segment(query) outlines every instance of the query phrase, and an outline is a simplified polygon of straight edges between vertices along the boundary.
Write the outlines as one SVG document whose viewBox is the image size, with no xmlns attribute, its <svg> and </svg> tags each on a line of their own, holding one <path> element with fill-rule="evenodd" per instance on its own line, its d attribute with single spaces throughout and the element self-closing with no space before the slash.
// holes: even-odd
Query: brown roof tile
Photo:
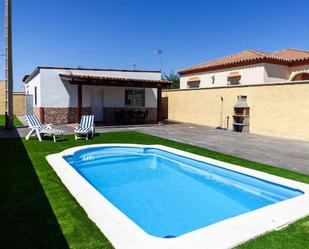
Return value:
<svg viewBox="0 0 309 249">
<path fill-rule="evenodd" d="M 269 57 L 285 59 L 284 60 L 294 61 L 308 59 L 309 57 L 309 51 L 293 49 L 289 48 L 287 49 L 286 49 L 274 52 L 269 55 Z"/>
<path fill-rule="evenodd" d="M 287 49 L 279 51 L 272 53 L 267 53 L 255 50 L 247 50 L 208 62 L 196 65 L 191 67 L 185 68 L 179 71 L 179 74 L 188 74 L 198 72 L 208 71 L 226 68 L 229 68 L 237 66 L 255 64 L 265 62 L 276 64 L 292 65 L 292 63 L 296 62 L 309 60 L 309 51 L 298 50 L 294 49 Z"/>
</svg>

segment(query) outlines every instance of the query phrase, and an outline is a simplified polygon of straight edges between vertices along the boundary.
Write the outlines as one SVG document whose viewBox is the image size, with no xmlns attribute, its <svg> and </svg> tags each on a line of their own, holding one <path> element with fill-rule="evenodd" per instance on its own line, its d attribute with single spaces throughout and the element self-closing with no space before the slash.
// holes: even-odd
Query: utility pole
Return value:
<svg viewBox="0 0 309 249">
<path fill-rule="evenodd" d="M 5 120 L 6 120 L 5 124 L 6 128 L 13 128 L 13 78 L 12 57 L 12 38 L 11 5 L 11 0 L 5 0 L 5 78 L 6 76 L 5 81 L 6 90 L 5 94 L 6 98 L 6 107 Z"/>
</svg>

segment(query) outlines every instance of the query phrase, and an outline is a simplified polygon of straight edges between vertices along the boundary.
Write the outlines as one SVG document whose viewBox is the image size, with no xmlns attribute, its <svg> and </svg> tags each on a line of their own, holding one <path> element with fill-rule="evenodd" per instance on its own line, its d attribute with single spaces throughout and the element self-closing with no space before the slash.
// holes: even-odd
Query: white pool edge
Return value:
<svg viewBox="0 0 309 249">
<path fill-rule="evenodd" d="M 240 244 L 267 232 L 280 228 L 299 219 L 309 215 L 309 185 L 255 170 L 212 159 L 172 148 L 160 145 L 118 144 L 97 144 L 91 145 L 75 147 L 56 154 L 48 155 L 46 158 L 49 163 L 67 188 L 86 212 L 91 220 L 93 221 L 114 246 L 117 249 L 189 249 L 206 249 L 204 248 L 219 249 L 232 248 Z M 222 221 L 188 233 L 176 238 L 166 239 L 155 237 L 148 234 L 138 226 L 112 204 L 89 183 L 67 162 L 63 158 L 63 156 L 70 155 L 79 150 L 87 148 L 102 147 L 109 147 L 111 146 L 117 146 L 145 148 L 155 148 L 198 160 L 259 178 L 303 191 L 303 195 L 296 197 L 274 204 L 231 218 Z"/>
</svg>

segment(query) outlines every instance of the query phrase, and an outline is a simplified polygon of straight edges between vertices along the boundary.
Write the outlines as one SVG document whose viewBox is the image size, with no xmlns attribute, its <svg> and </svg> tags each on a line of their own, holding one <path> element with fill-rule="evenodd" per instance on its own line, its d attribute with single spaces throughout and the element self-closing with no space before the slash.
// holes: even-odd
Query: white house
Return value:
<svg viewBox="0 0 309 249">
<path fill-rule="evenodd" d="M 161 88 L 167 86 L 171 83 L 165 80 L 161 80 L 161 71 L 129 70 L 101 69 L 68 68 L 54 67 L 37 67 L 31 74 L 24 77 L 26 95 L 33 95 L 33 112 L 40 118 L 42 122 L 60 124 L 77 122 L 82 114 L 95 114 L 95 121 L 112 124 L 119 123 L 130 123 L 134 117 L 140 122 L 143 117 L 145 122 L 150 123 L 158 122 L 160 118 L 159 107 L 161 103 Z"/>
<path fill-rule="evenodd" d="M 180 89 L 193 88 L 199 88 L 216 87 L 234 85 L 243 85 L 276 83 L 300 80 L 309 80 L 309 51 L 306 51 L 294 49 L 285 49 L 283 50 L 271 53 L 267 53 L 254 50 L 249 50 L 204 63 L 192 66 L 179 71 L 180 77 Z"/>
</svg>

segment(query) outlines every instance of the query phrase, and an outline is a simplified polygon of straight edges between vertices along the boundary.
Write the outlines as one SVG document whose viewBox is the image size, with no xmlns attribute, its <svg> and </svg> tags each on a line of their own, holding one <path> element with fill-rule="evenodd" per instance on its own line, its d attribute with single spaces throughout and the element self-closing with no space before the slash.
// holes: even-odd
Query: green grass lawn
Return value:
<svg viewBox="0 0 309 249">
<path fill-rule="evenodd" d="M 14 126 L 16 127 L 21 126 L 23 125 L 19 119 L 14 115 L 13 120 Z M 5 125 L 5 115 L 0 115 L 0 127 L 4 127 Z"/>
<path fill-rule="evenodd" d="M 309 176 L 291 171 L 253 162 L 201 148 L 132 131 L 133 132 L 114 132 L 101 134 L 90 141 L 75 141 L 73 136 L 66 136 L 66 141 L 54 143 L 50 140 L 45 140 L 41 142 L 34 140 L 27 141 L 23 139 L 0 139 L 1 156 L 0 161 L 0 197 L 1 205 L 0 248 L 72 248 L 76 249 L 113 248 L 110 243 L 93 223 L 88 218 L 86 214 L 62 183 L 45 159 L 48 154 L 59 152 L 74 146 L 98 143 L 129 143 L 152 144 L 161 144 L 201 155 L 244 166 L 303 182 L 309 183 Z M 309 216 L 294 223 L 282 230 L 269 233 L 238 247 L 242 249 L 275 249 L 279 248 L 300 249 L 309 248 Z"/>
</svg>

